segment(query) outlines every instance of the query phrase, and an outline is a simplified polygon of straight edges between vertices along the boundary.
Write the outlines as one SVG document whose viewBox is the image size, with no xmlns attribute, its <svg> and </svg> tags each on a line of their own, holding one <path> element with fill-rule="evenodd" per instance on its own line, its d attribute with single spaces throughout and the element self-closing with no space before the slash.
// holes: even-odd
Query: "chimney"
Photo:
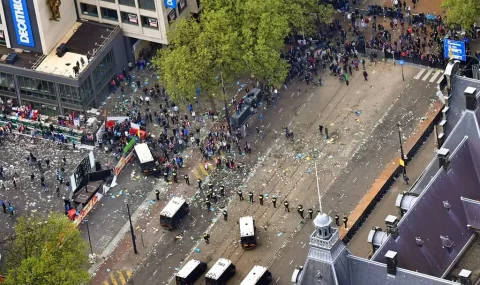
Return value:
<svg viewBox="0 0 480 285">
<path fill-rule="evenodd" d="M 397 252 L 389 250 L 385 255 L 387 267 L 387 274 L 392 275 L 396 275 L 397 265 Z"/>
<path fill-rule="evenodd" d="M 440 168 L 444 167 L 447 171 L 449 168 L 449 164 L 450 166 L 449 159 L 449 149 L 443 148 L 442 146 L 437 152 L 439 160 L 439 164 Z"/>
<path fill-rule="evenodd" d="M 471 278 L 470 279 L 471 275 L 472 272 L 468 270 L 464 269 L 463 268 L 459 274 L 460 284 L 465 285 L 472 285 Z"/>
<path fill-rule="evenodd" d="M 466 109 L 468 110 L 475 111 L 477 107 L 476 88 L 472 87 L 467 87 L 464 92 L 464 94 L 466 98 Z"/>
<path fill-rule="evenodd" d="M 391 235 L 395 240 L 398 236 L 398 229 L 397 225 L 398 223 L 398 219 L 396 216 L 392 215 L 388 215 L 385 220 L 386 228 L 386 232 Z"/>
</svg>

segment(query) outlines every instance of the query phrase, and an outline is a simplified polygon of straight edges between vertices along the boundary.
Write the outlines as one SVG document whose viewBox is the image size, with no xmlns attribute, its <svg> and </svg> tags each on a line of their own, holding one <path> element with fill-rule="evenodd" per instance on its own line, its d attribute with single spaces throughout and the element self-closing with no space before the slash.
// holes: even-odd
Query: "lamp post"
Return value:
<svg viewBox="0 0 480 285">
<path fill-rule="evenodd" d="M 406 175 L 406 169 L 405 160 L 404 162 L 405 157 L 404 153 L 402 140 L 401 129 L 400 123 L 397 123 L 398 131 L 399 140 L 401 156 L 400 161 L 401 163 L 403 160 L 403 174 Z"/>
<path fill-rule="evenodd" d="M 136 243 L 135 235 L 130 213 L 129 204 L 127 204 L 127 211 L 129 220 L 130 228 L 130 229 L 132 240 L 134 252 L 136 254 L 138 254 Z"/>
<path fill-rule="evenodd" d="M 228 128 L 228 129 L 230 136 L 232 135 L 232 131 L 230 121 L 230 117 L 228 108 L 228 104 L 226 98 L 226 93 L 223 78 L 223 73 L 221 70 L 220 75 L 222 86 L 223 93 L 225 97 L 224 102 L 225 114 L 227 122 Z"/>
<path fill-rule="evenodd" d="M 89 242 L 90 249 L 91 251 L 92 256 L 93 254 L 93 250 L 92 246 L 90 233 L 89 228 L 89 226 L 88 219 L 85 219 L 84 222 L 86 225 L 87 229 L 87 233 Z"/>
</svg>

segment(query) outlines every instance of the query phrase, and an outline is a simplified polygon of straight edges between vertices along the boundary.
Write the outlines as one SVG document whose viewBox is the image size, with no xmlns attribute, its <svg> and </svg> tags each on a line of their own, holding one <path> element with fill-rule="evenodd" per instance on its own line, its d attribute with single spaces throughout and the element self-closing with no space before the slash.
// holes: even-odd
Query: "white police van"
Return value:
<svg viewBox="0 0 480 285">
<path fill-rule="evenodd" d="M 189 211 L 189 206 L 186 201 L 186 200 L 180 197 L 173 197 L 161 212 L 160 215 L 160 222 L 161 226 L 170 229 L 170 230 L 176 228 L 183 217 L 187 215 Z"/>
<path fill-rule="evenodd" d="M 219 258 L 219 259 L 208 272 L 205 276 L 206 281 L 206 285 L 222 285 L 226 284 L 229 279 L 235 274 L 236 268 L 234 264 L 230 260 L 223 258 Z"/>
<path fill-rule="evenodd" d="M 256 247 L 257 243 L 256 231 L 255 222 L 252 216 L 246 216 L 244 217 L 240 217 L 239 221 L 240 233 L 240 237 L 241 237 L 240 241 L 243 248 L 247 249 L 251 249 Z"/>
<path fill-rule="evenodd" d="M 272 274 L 268 271 L 267 267 L 256 265 L 253 268 L 246 277 L 241 283 L 240 285 L 266 285 L 271 283 L 272 279 Z"/>
<path fill-rule="evenodd" d="M 190 285 L 194 283 L 202 274 L 206 272 L 207 268 L 207 264 L 204 262 L 199 261 L 194 259 L 188 261 L 178 272 L 176 275 L 176 284 L 179 285 Z"/>
</svg>

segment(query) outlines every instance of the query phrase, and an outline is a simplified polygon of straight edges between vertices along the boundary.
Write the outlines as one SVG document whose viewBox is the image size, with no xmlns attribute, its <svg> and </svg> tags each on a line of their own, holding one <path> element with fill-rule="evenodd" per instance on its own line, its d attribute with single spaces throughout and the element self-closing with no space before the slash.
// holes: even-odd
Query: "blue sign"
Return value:
<svg viewBox="0 0 480 285">
<path fill-rule="evenodd" d="M 404 65 L 405 63 L 405 61 L 403 60 L 398 60 L 399 65 Z"/>
<path fill-rule="evenodd" d="M 170 8 L 175 9 L 177 6 L 177 0 L 164 0 L 164 3 L 166 8 Z"/>
<path fill-rule="evenodd" d="M 466 55 L 465 42 L 463 41 L 458 41 L 446 39 L 444 39 L 444 57 L 450 59 L 455 59 L 463 61 L 466 61 Z"/>
<path fill-rule="evenodd" d="M 14 27 L 16 35 L 17 43 L 24 46 L 34 47 L 35 46 L 30 19 L 28 11 L 28 7 L 25 0 L 10 0 L 10 5 Z"/>
</svg>

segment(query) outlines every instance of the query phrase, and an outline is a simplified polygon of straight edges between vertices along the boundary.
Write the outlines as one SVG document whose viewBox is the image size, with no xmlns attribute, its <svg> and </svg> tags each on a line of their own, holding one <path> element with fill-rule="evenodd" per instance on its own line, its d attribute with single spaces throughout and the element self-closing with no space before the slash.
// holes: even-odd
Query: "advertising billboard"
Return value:
<svg viewBox="0 0 480 285">
<path fill-rule="evenodd" d="M 19 45 L 31 47 L 35 47 L 35 45 L 30 18 L 27 5 L 26 0 L 10 0 L 10 9 L 11 11 L 13 24 L 17 42 Z"/>
<path fill-rule="evenodd" d="M 466 61 L 466 55 L 465 42 L 463 41 L 457 41 L 448 39 L 444 39 L 444 57 L 448 59 L 455 59 L 463 61 Z"/>
</svg>

